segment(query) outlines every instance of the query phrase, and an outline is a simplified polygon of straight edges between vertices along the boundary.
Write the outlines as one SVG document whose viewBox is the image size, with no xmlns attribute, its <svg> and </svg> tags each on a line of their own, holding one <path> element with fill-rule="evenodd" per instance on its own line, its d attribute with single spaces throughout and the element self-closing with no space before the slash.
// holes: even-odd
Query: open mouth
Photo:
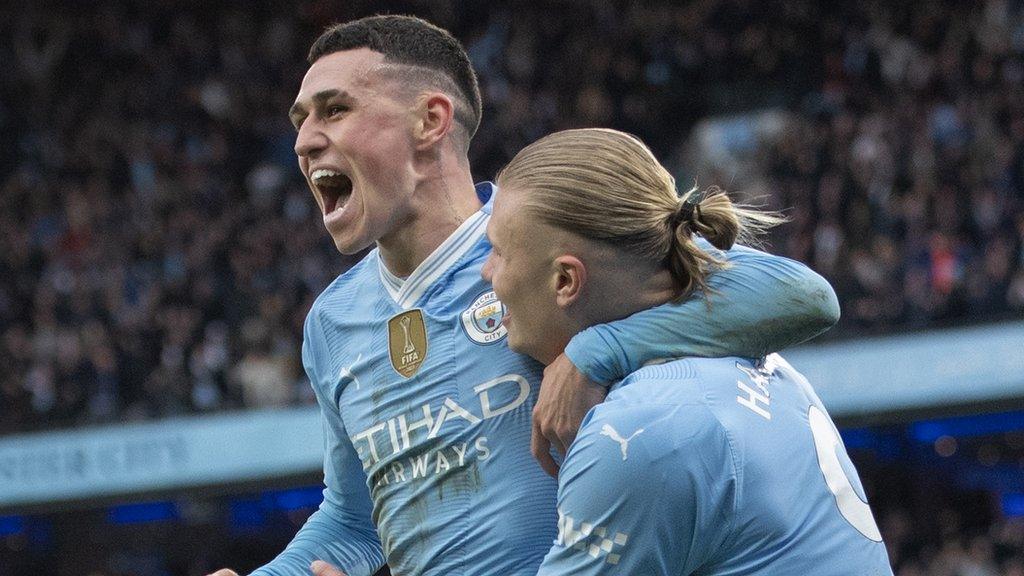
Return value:
<svg viewBox="0 0 1024 576">
<path fill-rule="evenodd" d="M 343 209 L 351 196 L 353 187 L 351 179 L 342 173 L 327 169 L 317 169 L 311 175 L 311 180 L 322 198 L 324 205 L 324 214 L 328 215 L 337 210 Z"/>
</svg>

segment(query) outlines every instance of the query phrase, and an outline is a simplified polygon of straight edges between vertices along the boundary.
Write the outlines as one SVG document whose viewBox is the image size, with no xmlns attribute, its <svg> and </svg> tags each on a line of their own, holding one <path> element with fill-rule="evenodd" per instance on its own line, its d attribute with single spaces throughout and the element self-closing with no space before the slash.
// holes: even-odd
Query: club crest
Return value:
<svg viewBox="0 0 1024 576">
<path fill-rule="evenodd" d="M 507 335 L 507 328 L 501 323 L 506 311 L 505 307 L 498 299 L 494 291 L 488 291 L 481 295 L 472 303 L 470 307 L 461 314 L 462 325 L 468 337 L 475 342 L 481 344 L 489 344 L 499 341 Z"/>
<path fill-rule="evenodd" d="M 413 309 L 394 316 L 388 322 L 388 332 L 389 354 L 393 369 L 407 379 L 418 371 L 426 357 L 428 347 L 428 343 L 425 324 L 422 311 L 418 309 Z"/>
</svg>

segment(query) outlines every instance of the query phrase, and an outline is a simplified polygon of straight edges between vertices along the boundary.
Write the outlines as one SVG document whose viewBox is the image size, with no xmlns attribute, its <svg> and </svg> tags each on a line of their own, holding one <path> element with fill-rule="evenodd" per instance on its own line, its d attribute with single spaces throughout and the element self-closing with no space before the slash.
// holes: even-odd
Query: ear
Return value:
<svg viewBox="0 0 1024 576">
<path fill-rule="evenodd" d="M 418 115 L 415 134 L 417 142 L 417 148 L 422 149 L 429 148 L 449 134 L 453 126 L 454 116 L 454 106 L 451 100 L 443 93 L 434 92 L 422 95 L 417 106 Z"/>
<path fill-rule="evenodd" d="M 587 273 L 586 268 L 582 261 L 576 257 L 571 255 L 558 256 L 554 261 L 555 273 L 555 286 L 556 304 L 563 309 L 568 308 L 580 299 L 587 281 Z"/>
</svg>

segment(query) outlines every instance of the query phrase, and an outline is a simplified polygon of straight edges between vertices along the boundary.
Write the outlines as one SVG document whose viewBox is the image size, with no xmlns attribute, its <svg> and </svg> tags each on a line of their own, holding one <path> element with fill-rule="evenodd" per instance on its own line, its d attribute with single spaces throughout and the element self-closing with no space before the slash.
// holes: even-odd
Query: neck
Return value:
<svg viewBox="0 0 1024 576">
<path fill-rule="evenodd" d="M 409 216 L 395 227 L 395 231 L 377 240 L 380 256 L 390 272 L 400 277 L 407 277 L 469 217 L 481 208 L 481 203 L 476 195 L 472 178 L 467 166 L 459 166 L 452 170 L 439 173 L 421 181 L 413 193 L 412 206 Z"/>
<path fill-rule="evenodd" d="M 549 326 L 544 338 L 543 349 L 533 350 L 528 353 L 546 366 L 552 363 L 565 349 L 573 336 L 592 326 L 620 320 L 633 314 L 668 302 L 678 294 L 669 271 L 637 271 L 635 266 L 624 266 L 620 268 L 604 268 L 612 272 L 595 278 L 592 271 L 586 295 L 564 313 L 564 317 Z"/>
<path fill-rule="evenodd" d="M 646 266 L 626 265 L 615 267 L 604 266 L 595 274 L 591 272 L 590 286 L 577 317 L 578 332 L 593 325 L 611 322 L 624 318 L 638 312 L 669 302 L 678 294 L 669 271 L 661 269 L 653 270 Z"/>
</svg>

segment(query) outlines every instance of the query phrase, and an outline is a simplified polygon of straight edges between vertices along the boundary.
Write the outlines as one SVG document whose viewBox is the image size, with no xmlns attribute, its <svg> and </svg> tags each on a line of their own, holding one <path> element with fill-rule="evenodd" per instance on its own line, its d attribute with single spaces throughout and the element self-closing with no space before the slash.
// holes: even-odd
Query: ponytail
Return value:
<svg viewBox="0 0 1024 576">
<path fill-rule="evenodd" d="M 708 291 L 707 278 L 712 271 L 725 267 L 726 263 L 716 255 L 700 248 L 695 241 L 695 235 L 700 235 L 718 250 L 729 250 L 736 242 L 756 242 L 758 236 L 770 228 L 785 221 L 784 217 L 776 213 L 760 211 L 741 205 L 734 204 L 723 189 L 714 186 L 700 192 L 696 187 L 684 194 L 674 212 L 668 217 L 669 247 L 666 264 L 681 291 L 681 295 L 685 295 L 696 289 Z"/>
</svg>

